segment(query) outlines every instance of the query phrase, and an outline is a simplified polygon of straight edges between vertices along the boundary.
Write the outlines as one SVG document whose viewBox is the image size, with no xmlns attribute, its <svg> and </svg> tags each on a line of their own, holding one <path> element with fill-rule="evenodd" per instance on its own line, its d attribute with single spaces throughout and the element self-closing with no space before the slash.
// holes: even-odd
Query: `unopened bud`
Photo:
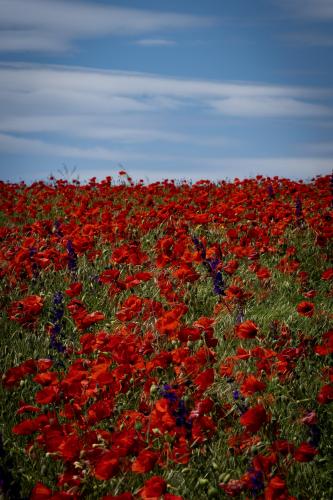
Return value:
<svg viewBox="0 0 333 500">
<path fill-rule="evenodd" d="M 198 479 L 198 484 L 201 486 L 206 486 L 209 482 L 207 478 L 202 478 L 202 477 Z"/>
<path fill-rule="evenodd" d="M 159 388 L 158 387 L 157 385 L 153 384 L 152 385 L 150 388 L 150 394 L 153 395 L 157 392 Z"/>
</svg>

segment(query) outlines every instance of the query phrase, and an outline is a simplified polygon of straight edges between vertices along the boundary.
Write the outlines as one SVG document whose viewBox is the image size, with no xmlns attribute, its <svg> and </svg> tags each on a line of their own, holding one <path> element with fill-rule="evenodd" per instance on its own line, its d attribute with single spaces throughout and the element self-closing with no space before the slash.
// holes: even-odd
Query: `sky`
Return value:
<svg viewBox="0 0 333 500">
<path fill-rule="evenodd" d="M 333 0 L 79 0 L 0 0 L 0 179 L 13 182 L 47 180 L 50 176 L 74 178 L 84 181 L 95 176 L 100 180 L 109 175 L 115 179 L 119 170 L 126 170 L 133 179 L 151 182 L 164 179 L 211 180 L 246 178 L 258 175 L 306 179 L 332 172 L 333 163 Z"/>
</svg>

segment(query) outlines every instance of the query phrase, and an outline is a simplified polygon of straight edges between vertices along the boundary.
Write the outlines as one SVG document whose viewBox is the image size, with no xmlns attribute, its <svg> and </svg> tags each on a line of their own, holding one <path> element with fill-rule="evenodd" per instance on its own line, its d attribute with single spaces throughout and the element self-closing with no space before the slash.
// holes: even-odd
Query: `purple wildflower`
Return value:
<svg viewBox="0 0 333 500">
<path fill-rule="evenodd" d="M 315 424 L 309 426 L 310 436 L 310 437 L 308 440 L 309 444 L 313 446 L 314 447 L 318 447 L 318 446 L 320 442 L 321 434 L 320 428 Z"/>
<path fill-rule="evenodd" d="M 62 342 L 57 339 L 58 335 L 61 333 L 62 323 L 62 319 L 64 314 L 63 295 L 61 292 L 55 292 L 53 299 L 53 307 L 51 313 L 51 321 L 52 325 L 50 341 L 50 348 L 62 353 L 65 351 L 65 347 Z"/>
<path fill-rule="evenodd" d="M 299 223 L 302 221 L 303 216 L 302 207 L 302 203 L 300 197 L 298 196 L 296 200 L 295 207 L 295 213 L 298 224 Z"/>
<path fill-rule="evenodd" d="M 193 236 L 192 240 L 197 250 L 200 254 L 203 261 L 202 263 L 206 268 L 210 274 L 213 280 L 213 289 L 215 294 L 220 295 L 225 295 L 225 283 L 222 274 L 222 272 L 218 270 L 218 267 L 221 262 L 218 258 L 213 259 L 209 258 L 206 258 L 206 250 L 202 242 L 197 238 Z"/>
<path fill-rule="evenodd" d="M 160 395 L 172 403 L 177 401 L 178 400 L 178 396 L 177 395 L 171 386 L 165 383 L 160 391 Z"/>
<path fill-rule="evenodd" d="M 261 491 L 264 487 L 264 479 L 262 471 L 253 469 L 252 467 L 248 469 L 250 480 L 250 488 L 253 494 L 255 495 Z"/>
<path fill-rule="evenodd" d="M 244 320 L 244 313 L 243 308 L 239 305 L 237 314 L 236 319 L 236 325 L 237 325 L 241 324 Z"/>
<path fill-rule="evenodd" d="M 275 196 L 274 190 L 272 185 L 270 183 L 267 189 L 268 193 L 268 194 L 270 198 L 274 198 Z"/>
<path fill-rule="evenodd" d="M 174 414 L 176 418 L 176 425 L 180 427 L 185 427 L 189 432 L 192 427 L 192 421 L 188 419 L 189 411 L 186 407 L 184 400 L 180 399 L 178 403 L 178 407 Z"/>
<path fill-rule="evenodd" d="M 208 264 L 211 273 L 215 273 L 217 268 L 220 263 L 220 260 L 218 259 L 206 259 L 206 263 Z"/>
<path fill-rule="evenodd" d="M 77 255 L 75 251 L 71 240 L 68 240 L 66 246 L 68 254 L 68 267 L 71 272 L 76 272 L 77 270 Z"/>
<path fill-rule="evenodd" d="M 198 238 L 194 237 L 193 236 L 192 240 L 198 252 L 200 252 L 201 257 L 204 261 L 206 258 L 206 250 L 204 245 Z"/>
<path fill-rule="evenodd" d="M 218 271 L 213 278 L 214 284 L 214 290 L 215 294 L 220 295 L 225 295 L 225 283 L 223 279 L 222 272 L 220 271 Z"/>
<path fill-rule="evenodd" d="M 239 398 L 239 392 L 238 390 L 234 390 L 233 392 L 233 396 L 234 400 L 238 400 Z"/>
<path fill-rule="evenodd" d="M 56 236 L 60 238 L 63 237 L 63 234 L 61 230 L 61 224 L 59 220 L 56 220 L 54 225 L 55 229 L 55 232 Z"/>
</svg>

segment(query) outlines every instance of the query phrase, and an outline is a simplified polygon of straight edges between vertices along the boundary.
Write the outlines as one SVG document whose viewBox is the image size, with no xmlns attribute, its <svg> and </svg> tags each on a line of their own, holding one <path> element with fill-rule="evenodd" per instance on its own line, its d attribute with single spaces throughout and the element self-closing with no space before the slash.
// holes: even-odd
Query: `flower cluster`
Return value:
<svg viewBox="0 0 333 500">
<path fill-rule="evenodd" d="M 76 500 L 87 498 L 102 500 L 175 500 L 235 497 L 262 500 L 294 500 L 298 498 L 329 498 L 330 492 L 328 456 L 330 420 L 329 406 L 333 400 L 333 372 L 329 361 L 333 351 L 331 238 L 332 234 L 332 177 L 318 177 L 309 183 L 263 177 L 214 183 L 203 180 L 193 184 L 164 181 L 147 185 L 136 183 L 122 171 L 127 181 L 112 185 L 111 178 L 99 182 L 94 178 L 86 185 L 57 181 L 52 186 L 34 182 L 31 186 L 0 183 L 1 207 L 6 223 L 0 227 L 0 263 L 6 319 L 0 342 L 6 357 L 3 376 L 3 447 L 0 441 L 0 486 L 10 497 L 37 500 Z"/>
</svg>

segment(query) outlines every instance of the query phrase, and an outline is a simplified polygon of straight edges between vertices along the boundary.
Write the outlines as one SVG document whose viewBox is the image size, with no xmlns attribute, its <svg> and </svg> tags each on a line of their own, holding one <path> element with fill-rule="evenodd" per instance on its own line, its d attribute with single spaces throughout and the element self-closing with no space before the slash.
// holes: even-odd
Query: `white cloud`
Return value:
<svg viewBox="0 0 333 500">
<path fill-rule="evenodd" d="M 5 31 L 0 40 L 3 45 L 2 51 L 28 51 L 65 50 L 70 47 L 72 41 L 78 39 L 113 35 L 122 36 L 156 33 L 178 29 L 188 29 L 196 27 L 206 27 L 217 23 L 215 18 L 185 14 L 112 6 L 90 2 L 63 0 L 13 0 L 0 0 L 0 25 Z"/>
<path fill-rule="evenodd" d="M 5 153 L 38 155 L 39 156 L 44 155 L 50 157 L 60 157 L 64 159 L 72 158 L 79 159 L 90 159 L 108 161 L 124 161 L 132 159 L 137 160 L 146 159 L 146 155 L 137 153 L 132 153 L 125 150 L 119 150 L 101 147 L 94 147 L 86 148 L 70 146 L 46 142 L 38 139 L 30 139 L 13 136 L 6 134 L 0 134 L 0 151 Z"/>
<path fill-rule="evenodd" d="M 37 64 L 1 63 L 0 68 L 0 106 L 1 112 L 0 131 L 21 134 L 47 132 L 65 136 L 66 141 L 81 138 L 114 143 L 133 143 L 159 141 L 178 143 L 200 142 L 197 138 L 183 130 L 179 124 L 181 116 L 189 116 L 200 124 L 204 116 L 207 123 L 217 123 L 218 116 L 261 118 L 326 118 L 333 115 L 332 111 L 325 103 L 325 98 L 332 96 L 332 91 L 326 89 L 273 85 L 245 82 L 230 82 L 174 78 L 134 72 L 122 72 L 59 66 L 42 66 Z"/>
<path fill-rule="evenodd" d="M 67 51 L 70 47 L 69 42 L 63 39 L 61 40 L 57 34 L 30 30 L 0 30 L 0 52 L 15 52 L 19 51 L 26 52 L 31 52 L 35 51 L 42 52 L 58 52 Z"/>
<path fill-rule="evenodd" d="M 106 140 L 112 140 L 122 143 L 136 143 L 158 141 L 179 143 L 191 141 L 191 136 L 177 132 L 174 132 L 143 127 L 139 128 L 122 126 L 115 120 L 93 116 L 88 115 L 84 116 L 58 115 L 45 115 L 43 116 L 35 115 L 29 116 L 9 116 L 3 117 L 0 123 L 0 131 L 4 132 L 26 134 L 52 132 L 57 134 L 89 139 Z"/>
<path fill-rule="evenodd" d="M 316 105 L 289 97 L 284 98 L 278 97 L 262 96 L 264 97 L 233 97 L 220 100 L 212 101 L 212 105 L 216 111 L 231 116 L 252 117 L 303 117 L 332 116 L 332 110 L 322 105 Z"/>
<path fill-rule="evenodd" d="M 187 157 L 172 154 L 144 152 L 143 153 L 135 152 L 122 148 L 112 148 L 104 146 L 84 147 L 69 146 L 53 142 L 49 142 L 39 139 L 15 136 L 8 133 L 0 133 L 0 149 L 3 153 L 18 154 L 46 155 L 49 157 L 57 157 L 82 159 L 107 160 L 119 161 L 134 160 L 143 160 L 148 162 L 181 161 L 186 163 Z M 138 142 L 148 140 L 163 140 L 169 142 L 195 142 L 199 144 L 211 146 L 216 145 L 222 146 L 229 144 L 230 140 L 223 137 L 207 139 L 196 139 L 188 135 L 162 133 L 146 130 L 140 136 L 139 131 L 135 131 L 137 139 L 133 138 L 133 132 L 128 130 L 128 136 L 131 138 L 127 140 L 123 131 L 120 132 L 120 142 Z M 198 157 L 192 159 L 196 162 Z"/>
<path fill-rule="evenodd" d="M 173 40 L 163 39 L 159 39 L 152 38 L 148 39 L 144 39 L 136 40 L 134 43 L 137 45 L 152 47 L 157 46 L 175 46 L 176 42 Z"/>
<path fill-rule="evenodd" d="M 57 109 L 62 100 L 66 110 L 77 107 L 83 108 L 95 99 L 98 106 L 101 98 L 106 106 L 111 99 L 113 106 L 127 109 L 133 106 L 134 110 L 141 106 L 148 106 L 157 99 L 159 107 L 165 98 L 168 108 L 171 101 L 173 106 L 185 102 L 212 99 L 241 99 L 252 98 L 268 100 L 287 98 L 297 101 L 300 107 L 304 99 L 322 99 L 333 95 L 333 90 L 307 87 L 275 85 L 247 82 L 224 82 L 166 77 L 145 73 L 112 71 L 78 67 L 54 66 L 44 66 L 36 64 L 4 63 L 0 65 L 0 90 L 9 99 L 11 95 L 17 98 L 23 97 L 27 103 L 30 97 L 35 105 L 39 99 L 51 106 L 54 98 Z"/>
</svg>

